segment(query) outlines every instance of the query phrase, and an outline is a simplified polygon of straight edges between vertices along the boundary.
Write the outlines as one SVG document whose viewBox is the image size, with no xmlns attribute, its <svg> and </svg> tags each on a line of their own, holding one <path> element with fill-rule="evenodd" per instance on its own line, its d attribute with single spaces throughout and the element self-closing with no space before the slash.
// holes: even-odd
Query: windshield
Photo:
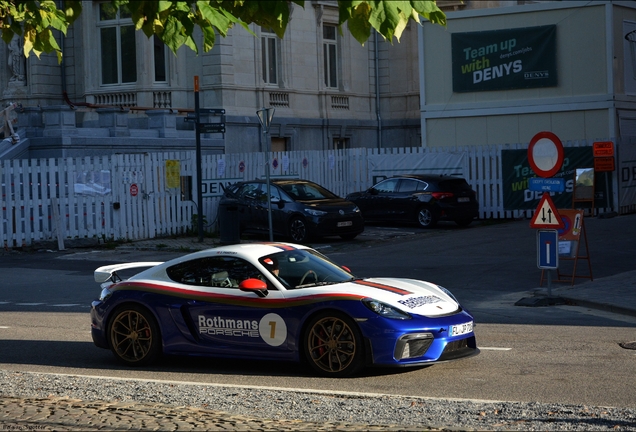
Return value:
<svg viewBox="0 0 636 432">
<path fill-rule="evenodd" d="M 280 252 L 262 257 L 259 261 L 288 289 L 301 288 L 311 286 L 316 286 L 333 284 L 352 280 L 356 278 L 351 273 L 340 267 L 318 252 L 311 250 L 293 250 Z"/>
<path fill-rule="evenodd" d="M 305 200 L 312 200 L 333 199 L 338 197 L 326 189 L 316 184 L 310 183 L 289 183 L 287 184 L 282 184 L 279 186 L 295 200 L 307 201 Z"/>
</svg>

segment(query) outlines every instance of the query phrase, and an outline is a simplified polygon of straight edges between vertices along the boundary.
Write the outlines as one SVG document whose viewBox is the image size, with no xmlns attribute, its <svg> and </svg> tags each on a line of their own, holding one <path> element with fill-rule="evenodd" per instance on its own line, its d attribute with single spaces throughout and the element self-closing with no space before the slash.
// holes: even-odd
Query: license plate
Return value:
<svg viewBox="0 0 636 432">
<path fill-rule="evenodd" d="M 337 223 L 337 227 L 343 227 L 352 226 L 352 221 L 342 221 L 344 222 L 339 222 Z"/>
<path fill-rule="evenodd" d="M 473 331 L 473 323 L 472 321 L 467 323 L 456 325 L 451 326 L 450 335 L 451 336 L 457 336 L 465 334 L 470 333 Z"/>
<path fill-rule="evenodd" d="M 470 198 L 468 197 L 460 197 L 456 200 L 459 202 L 469 202 L 470 200 Z"/>
</svg>

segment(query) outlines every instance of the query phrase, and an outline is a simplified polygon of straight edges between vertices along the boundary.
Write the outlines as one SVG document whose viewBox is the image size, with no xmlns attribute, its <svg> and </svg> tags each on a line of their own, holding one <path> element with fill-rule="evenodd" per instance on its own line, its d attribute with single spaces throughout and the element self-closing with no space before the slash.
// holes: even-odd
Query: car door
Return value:
<svg viewBox="0 0 636 432">
<path fill-rule="evenodd" d="M 238 192 L 240 204 L 239 211 L 240 224 L 242 230 L 257 231 L 262 231 L 267 229 L 266 214 L 263 214 L 263 207 L 261 201 L 265 200 L 264 192 L 261 190 L 262 184 L 256 182 L 252 183 L 245 183 Z"/>
<path fill-rule="evenodd" d="M 283 296 L 270 281 L 268 276 L 262 273 L 253 265 L 244 259 L 233 256 L 214 256 L 197 259 L 178 264 L 167 270 L 170 277 L 177 282 L 192 286 L 193 292 L 192 297 L 182 309 L 182 313 L 190 322 L 189 328 L 200 345 L 211 353 L 223 355 L 253 356 L 265 358 L 286 358 L 290 356 L 292 344 L 287 341 L 294 339 L 288 337 L 288 323 L 292 318 L 278 307 Z M 264 280 L 268 285 L 268 296 L 260 297 L 252 292 L 244 292 L 239 289 L 239 283 L 252 278 Z"/>
<path fill-rule="evenodd" d="M 371 219 L 391 219 L 392 215 L 395 211 L 396 201 L 396 191 L 399 180 L 398 178 L 390 178 L 380 182 L 371 188 L 366 195 L 364 209 L 361 209 L 363 217 Z"/>
<path fill-rule="evenodd" d="M 419 206 L 421 204 L 417 196 L 417 192 L 422 191 L 426 189 L 426 183 L 416 179 L 408 178 L 402 178 L 398 184 L 396 193 L 394 195 L 394 205 L 392 217 L 404 221 L 411 221 L 413 218 L 416 210 Z"/>
</svg>

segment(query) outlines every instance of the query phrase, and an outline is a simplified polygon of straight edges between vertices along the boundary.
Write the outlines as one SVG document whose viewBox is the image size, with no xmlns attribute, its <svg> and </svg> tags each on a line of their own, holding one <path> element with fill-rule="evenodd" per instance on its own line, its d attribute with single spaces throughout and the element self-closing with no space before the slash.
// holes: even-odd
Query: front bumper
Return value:
<svg viewBox="0 0 636 432">
<path fill-rule="evenodd" d="M 320 237 L 325 236 L 356 235 L 362 233 L 364 230 L 364 221 L 360 213 L 350 214 L 351 217 L 343 216 L 336 217 L 329 215 L 322 217 L 314 217 L 310 218 L 311 223 L 310 228 L 313 235 Z M 351 222 L 351 225 L 338 226 L 338 224 L 346 223 Z"/>
<path fill-rule="evenodd" d="M 464 311 L 449 316 L 434 318 L 417 317 L 411 320 L 401 321 L 392 320 L 389 324 L 385 318 L 378 318 L 360 323 L 361 330 L 369 342 L 372 355 L 371 364 L 378 366 L 387 366 L 400 367 L 417 366 L 434 363 L 451 361 L 469 357 L 479 354 L 474 331 L 458 336 L 450 336 L 450 328 L 454 325 L 458 325 L 473 321 L 473 317 Z M 392 331 L 387 331 L 387 323 L 392 327 Z"/>
</svg>

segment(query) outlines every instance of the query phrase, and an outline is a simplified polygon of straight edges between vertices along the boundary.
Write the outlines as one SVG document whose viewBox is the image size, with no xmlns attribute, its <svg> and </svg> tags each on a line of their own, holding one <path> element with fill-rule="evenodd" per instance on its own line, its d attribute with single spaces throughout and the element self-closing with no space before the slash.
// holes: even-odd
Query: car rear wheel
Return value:
<svg viewBox="0 0 636 432">
<path fill-rule="evenodd" d="M 345 315 L 335 312 L 329 312 L 315 316 L 308 324 L 304 339 L 304 345 L 305 356 L 311 368 L 319 374 L 328 377 L 344 377 L 353 375 L 364 366 L 364 351 L 363 340 L 359 330 L 354 322 Z"/>
<path fill-rule="evenodd" d="M 157 358 L 160 352 L 161 341 L 157 324 L 151 313 L 145 308 L 135 305 L 124 305 L 117 309 L 113 314 L 113 318 L 110 323 L 108 331 L 110 348 L 113 353 L 118 360 L 130 366 L 139 366 L 148 364 Z"/>
<path fill-rule="evenodd" d="M 428 207 L 422 207 L 417 211 L 416 218 L 416 222 L 420 227 L 425 228 L 430 228 L 434 227 L 437 223 L 437 217 L 433 211 Z"/>
<path fill-rule="evenodd" d="M 292 240 L 297 243 L 302 243 L 308 239 L 308 233 L 307 226 L 304 220 L 298 217 L 291 218 L 289 225 L 289 235 Z"/>
</svg>

